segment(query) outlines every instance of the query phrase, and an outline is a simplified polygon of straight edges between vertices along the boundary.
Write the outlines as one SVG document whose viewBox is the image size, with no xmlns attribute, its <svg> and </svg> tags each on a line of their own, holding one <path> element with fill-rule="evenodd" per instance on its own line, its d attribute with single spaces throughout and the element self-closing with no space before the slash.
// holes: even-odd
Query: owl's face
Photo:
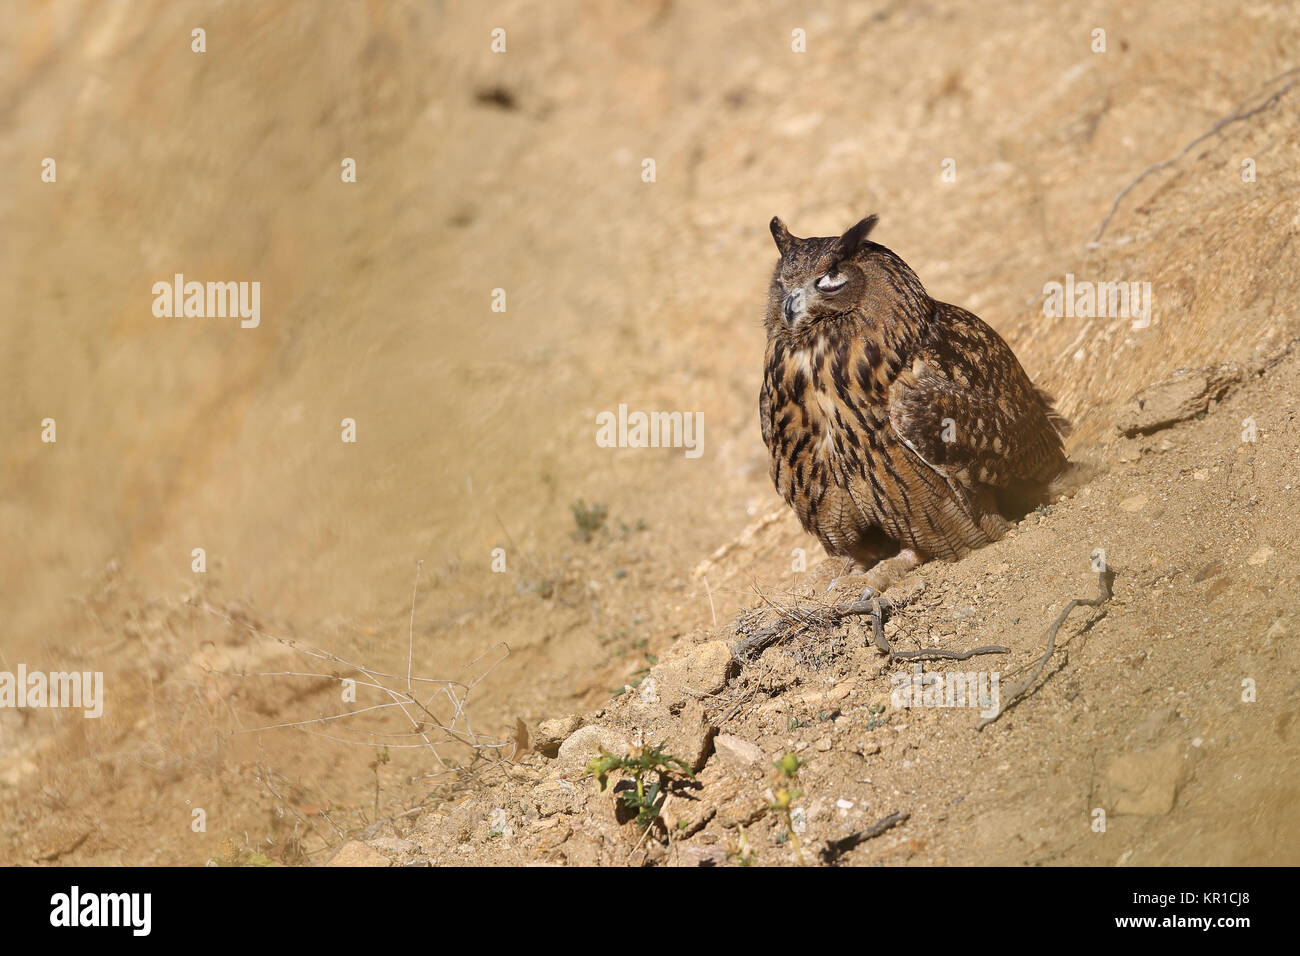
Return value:
<svg viewBox="0 0 1300 956">
<path fill-rule="evenodd" d="M 821 237 L 802 239 L 793 236 L 778 217 L 772 218 L 770 228 L 782 256 L 773 273 L 766 322 L 768 336 L 784 339 L 795 348 L 805 347 L 827 331 L 827 326 L 854 315 L 869 320 L 863 308 L 896 290 L 900 267 L 920 290 L 920 285 L 903 261 L 883 246 L 866 240 L 878 219 L 873 214 L 854 225 L 840 237 Z"/>
</svg>

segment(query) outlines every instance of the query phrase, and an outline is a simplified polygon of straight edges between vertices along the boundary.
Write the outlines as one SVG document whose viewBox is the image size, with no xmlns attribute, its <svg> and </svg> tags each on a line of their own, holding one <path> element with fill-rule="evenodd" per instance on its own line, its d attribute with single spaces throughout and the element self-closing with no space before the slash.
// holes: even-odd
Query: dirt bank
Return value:
<svg viewBox="0 0 1300 956">
<path fill-rule="evenodd" d="M 105 716 L 0 708 L 0 860 L 7 863 L 321 862 L 362 836 L 385 861 L 791 862 L 794 849 L 766 805 L 774 758 L 797 752 L 807 852 L 903 811 L 909 819 L 839 855 L 842 862 L 1296 863 L 1295 466 L 1298 136 L 1300 31 L 1286 3 L 1107 6 L 853 2 L 823 13 L 774 2 L 726 12 L 703 4 L 341 4 L 327 17 L 316 4 L 59 3 L 21 11 L 0 54 L 1 160 L 16 173 L 0 200 L 3 496 L 0 500 L 0 666 L 105 672 Z M 924 589 L 889 625 L 899 646 L 1009 647 L 961 666 L 1023 677 L 1065 602 L 1097 593 L 1089 555 L 1101 547 L 1119 574 L 1103 617 L 1081 608 L 1065 624 L 1039 690 L 979 734 L 970 709 L 888 707 L 893 673 L 856 622 L 775 646 L 743 667 L 719 663 L 739 612 L 853 599 L 822 591 L 839 570 L 777 505 L 755 419 L 774 212 L 801 234 L 832 234 L 869 212 L 935 297 L 971 308 L 998 329 L 1073 421 L 1074 493 L 984 552 L 919 570 Z M 629 743 L 668 741 L 702 769 L 694 809 L 676 808 L 670 845 L 639 839 L 575 762 L 541 754 L 540 723 L 567 717 Z M 1145 436 L 1122 437 L 1129 396 L 1178 370 L 1234 362 L 1233 382 L 1203 414 Z M 452 681 L 433 709 L 457 740 L 427 724 L 416 739 L 395 710 L 302 725 L 392 698 L 341 695 L 344 660 L 384 674 Z M 260 281 L 261 324 L 156 317 L 151 287 L 178 272 L 199 281 Z M 619 407 L 703 414 L 703 451 L 600 447 L 595 417 Z M 1045 284 L 1150 283 L 1152 318 L 1044 313 Z M 657 668 L 727 677 L 702 695 L 621 693 Z M 263 635 L 309 643 L 340 659 L 308 658 Z M 1118 194 L 1151 165 L 1176 158 L 1128 191 L 1094 244 Z M 57 160 L 57 182 L 41 182 L 42 158 Z"/>
</svg>

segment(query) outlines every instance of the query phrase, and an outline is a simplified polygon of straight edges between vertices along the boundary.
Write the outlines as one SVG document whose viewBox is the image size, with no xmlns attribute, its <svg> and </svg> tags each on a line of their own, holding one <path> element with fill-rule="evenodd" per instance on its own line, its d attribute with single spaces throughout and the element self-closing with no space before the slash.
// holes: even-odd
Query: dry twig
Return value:
<svg viewBox="0 0 1300 956">
<path fill-rule="evenodd" d="M 889 656 L 890 660 L 932 658 L 965 660 L 978 655 L 1009 652 L 1008 648 L 998 645 L 984 646 L 962 652 L 936 648 L 922 648 L 910 651 L 895 651 L 884 636 L 883 625 L 892 613 L 906 606 L 906 600 L 877 596 L 867 599 L 862 599 L 843 607 L 827 607 L 815 609 L 796 609 L 778 608 L 784 617 L 732 644 L 733 657 L 742 661 L 753 658 L 770 646 L 790 636 L 812 628 L 828 629 L 837 625 L 849 616 L 866 615 L 872 620 L 872 642 L 877 649 Z"/>
<path fill-rule="evenodd" d="M 1300 79 L 1293 79 L 1271 93 L 1263 102 L 1247 110 L 1245 105 L 1256 97 L 1248 98 L 1231 114 L 1219 120 L 1207 131 L 1190 142 L 1178 153 L 1169 159 L 1149 166 L 1119 192 L 1113 202 L 1111 209 L 1099 226 L 1091 242 L 1098 243 L 1125 196 L 1148 176 L 1177 162 L 1196 146 L 1230 124 L 1244 120 L 1269 108 L 1281 99 Z M 1279 73 L 1267 82 L 1271 84 L 1299 72 L 1300 67 Z"/>
<path fill-rule="evenodd" d="M 821 852 L 822 861 L 832 865 L 842 855 L 863 842 L 876 837 L 909 819 L 910 811 L 896 811 L 883 818 L 871 826 L 841 839 L 829 841 Z"/>
<path fill-rule="evenodd" d="M 1037 680 L 1054 652 L 1057 632 L 1074 609 L 1079 606 L 1100 607 L 1113 597 L 1112 590 L 1115 572 L 1108 568 L 1098 573 L 1100 590 L 1096 598 L 1071 600 L 1050 628 L 1046 650 L 1039 659 L 1033 671 L 1026 680 L 1012 686 L 1007 701 L 999 709 L 998 713 L 977 723 L 974 729 L 978 731 L 997 720 L 1021 699 Z"/>
<path fill-rule="evenodd" d="M 390 674 L 343 658 L 331 652 L 292 639 L 271 635 L 204 602 L 189 602 L 232 625 L 246 629 L 262 639 L 272 641 L 308 657 L 333 664 L 359 675 L 350 679 L 358 687 L 373 688 L 388 700 L 340 713 L 322 715 L 239 731 L 246 734 L 291 727 L 333 741 L 377 748 L 429 750 L 443 770 L 455 769 L 440 755 L 439 746 L 455 743 L 477 754 L 494 753 L 507 759 L 513 755 L 502 753 L 511 743 L 475 733 L 465 708 L 470 691 L 490 674 L 509 654 L 509 647 L 503 643 L 493 646 L 504 653 L 469 681 L 417 677 L 413 673 L 414 637 L 414 609 L 418 592 L 419 568 L 413 593 L 408 638 L 408 667 L 405 675 Z M 409 730 L 363 730 L 344 723 L 363 714 L 385 711 L 394 707 L 402 712 Z M 253 674 L 212 670 L 224 676 L 243 679 L 250 677 L 289 677 L 344 682 L 338 673 L 282 671 Z M 340 737 L 309 728 L 335 724 L 355 737 Z M 435 710 L 444 704 L 450 707 L 451 719 L 442 719 Z M 430 693 L 425 699 L 415 688 L 419 685 Z M 465 666 L 472 667 L 485 658 L 485 653 Z M 373 741 L 354 739 L 369 736 Z"/>
</svg>

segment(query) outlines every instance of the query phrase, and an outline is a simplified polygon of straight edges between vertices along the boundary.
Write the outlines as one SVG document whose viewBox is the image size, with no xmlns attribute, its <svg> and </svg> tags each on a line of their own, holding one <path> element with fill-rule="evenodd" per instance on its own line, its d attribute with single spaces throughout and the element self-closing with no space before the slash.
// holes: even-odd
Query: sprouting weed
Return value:
<svg viewBox="0 0 1300 956">
<path fill-rule="evenodd" d="M 803 763 L 796 755 L 787 753 L 774 764 L 778 772 L 778 780 L 773 789 L 773 801 L 768 808 L 777 813 L 785 825 L 788 840 L 793 848 L 799 865 L 805 865 L 799 840 L 795 828 L 792 813 L 793 802 L 804 795 L 795 788 L 798 772 Z M 778 836 L 778 842 L 784 842 Z"/>
<path fill-rule="evenodd" d="M 596 778 L 602 793 L 610 788 L 609 775 L 620 772 L 630 776 L 634 782 L 635 787 L 619 792 L 625 806 L 636 811 L 637 826 L 645 832 L 658 818 L 667 787 L 675 776 L 694 780 L 694 774 L 684 761 L 663 752 L 664 742 L 657 747 L 644 746 L 639 755 L 615 756 L 602 750 L 601 756 L 592 760 L 586 768 L 586 773 Z"/>
</svg>

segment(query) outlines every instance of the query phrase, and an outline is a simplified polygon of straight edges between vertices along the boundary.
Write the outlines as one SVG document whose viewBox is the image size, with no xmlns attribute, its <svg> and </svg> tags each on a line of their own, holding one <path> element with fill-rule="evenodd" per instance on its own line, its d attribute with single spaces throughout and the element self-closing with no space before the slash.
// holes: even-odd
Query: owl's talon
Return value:
<svg viewBox="0 0 1300 956">
<path fill-rule="evenodd" d="M 856 572 L 835 577 L 831 580 L 826 589 L 827 593 L 843 585 L 859 581 L 866 577 L 865 573 L 861 572 Z M 872 590 L 874 595 L 874 589 L 868 587 L 867 590 Z"/>
</svg>

